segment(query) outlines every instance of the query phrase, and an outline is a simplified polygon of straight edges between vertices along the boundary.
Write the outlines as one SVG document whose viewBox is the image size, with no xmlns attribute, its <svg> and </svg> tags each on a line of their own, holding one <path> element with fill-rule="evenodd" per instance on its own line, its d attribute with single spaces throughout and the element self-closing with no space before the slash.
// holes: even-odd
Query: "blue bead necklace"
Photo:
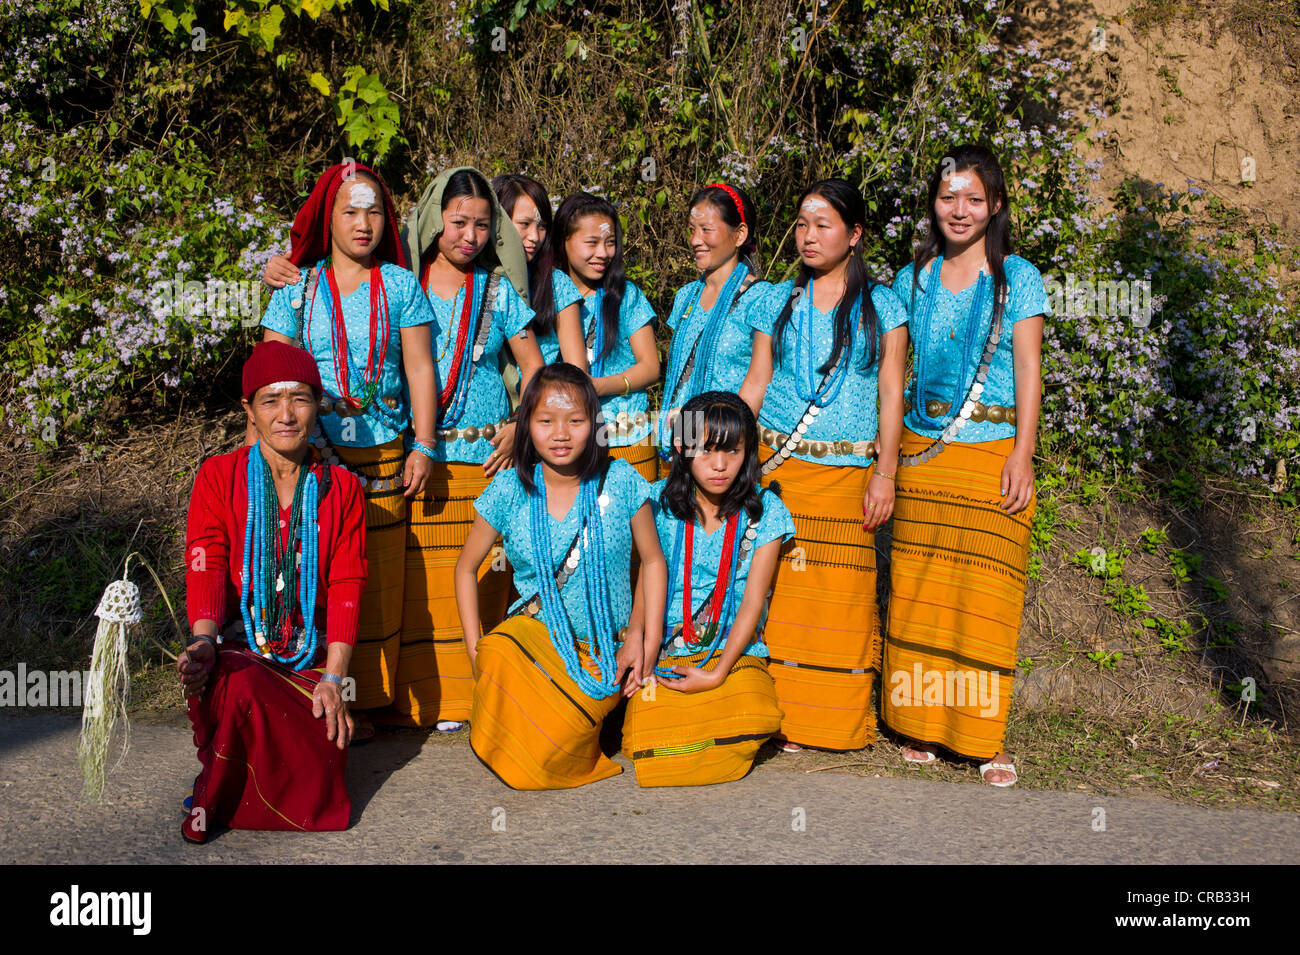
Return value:
<svg viewBox="0 0 1300 955">
<path fill-rule="evenodd" d="M 604 354 L 605 333 L 603 317 L 603 303 L 605 292 L 603 286 L 596 290 L 593 300 L 592 307 L 594 339 L 589 360 L 592 378 L 602 377 L 604 373 Z"/>
<path fill-rule="evenodd" d="M 970 390 L 979 362 L 979 356 L 974 353 L 981 332 L 988 332 L 983 318 L 986 308 L 991 319 L 993 280 L 987 272 L 980 272 L 969 309 L 965 318 L 961 366 L 949 404 L 949 413 L 944 418 L 932 417 L 927 413 L 925 396 L 928 392 L 927 370 L 932 324 L 940 292 L 943 255 L 938 255 L 929 267 L 928 282 L 916 324 L 915 375 L 914 379 L 915 389 L 912 404 L 918 419 L 928 427 L 940 430 L 946 429 L 960 411 L 964 397 Z"/>
<path fill-rule="evenodd" d="M 597 492 L 598 478 L 587 479 L 581 483 L 577 498 L 581 529 L 582 571 L 586 595 L 586 617 L 599 678 L 593 677 L 581 664 L 572 627 L 554 579 L 554 559 L 551 553 L 551 532 L 546 504 L 546 487 L 542 462 L 538 462 L 534 469 L 535 492 L 529 497 L 532 561 L 538 577 L 543 616 L 552 642 L 570 677 L 586 695 L 594 699 L 604 699 L 618 692 L 613 617 L 609 596 L 603 528 Z"/>
<path fill-rule="evenodd" d="M 691 341 L 689 318 L 700 301 L 705 285 L 703 278 L 692 283 L 691 299 L 678 325 L 670 347 L 669 365 L 664 393 L 664 409 L 679 408 L 692 398 L 704 391 L 710 377 L 713 360 L 717 355 L 720 340 L 738 289 L 748 275 L 748 267 L 741 261 L 733 270 L 720 292 L 713 308 L 699 333 Z M 667 413 L 660 416 L 660 448 L 671 447 L 671 426 Z M 684 393 L 678 394 L 686 364 L 693 355 L 695 360 L 691 376 Z"/>
<path fill-rule="evenodd" d="M 296 669 L 308 668 L 314 662 L 319 642 L 315 613 L 319 565 L 318 481 L 306 462 L 300 468 L 290 524 L 282 538 L 279 532 L 279 503 L 270 471 L 260 451 L 260 441 L 250 449 L 246 471 L 249 501 L 246 515 L 240 599 L 241 616 L 250 647 L 266 657 Z M 295 651 L 293 617 L 296 610 L 302 618 L 302 643 Z"/>
<path fill-rule="evenodd" d="M 820 408 L 830 405 L 838 395 L 847 376 L 857 342 L 858 328 L 862 302 L 861 295 L 854 301 L 850 315 L 850 341 L 847 349 L 841 356 L 822 387 L 818 387 L 816 373 L 818 363 L 814 363 L 811 353 L 812 345 L 813 279 L 809 278 L 805 292 L 795 306 L 793 312 L 796 341 L 796 365 L 793 376 L 797 394 L 801 400 Z"/>
</svg>

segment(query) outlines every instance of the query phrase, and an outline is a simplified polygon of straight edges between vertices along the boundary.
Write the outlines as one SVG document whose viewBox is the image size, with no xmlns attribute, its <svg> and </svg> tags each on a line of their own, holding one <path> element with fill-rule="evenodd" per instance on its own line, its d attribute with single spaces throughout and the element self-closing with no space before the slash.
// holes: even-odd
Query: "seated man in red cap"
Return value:
<svg viewBox="0 0 1300 955">
<path fill-rule="evenodd" d="M 196 477 L 188 517 L 186 551 L 188 616 L 193 639 L 177 661 L 202 766 L 182 833 L 190 842 L 204 842 L 210 827 L 292 830 L 342 830 L 348 826 L 351 806 L 344 782 L 347 749 L 353 726 L 344 697 L 367 571 L 364 503 L 358 479 L 343 469 L 313 461 L 309 446 L 322 388 L 316 364 L 309 353 L 279 341 L 258 342 L 243 369 L 243 405 L 258 439 L 255 445 L 205 460 Z"/>
</svg>

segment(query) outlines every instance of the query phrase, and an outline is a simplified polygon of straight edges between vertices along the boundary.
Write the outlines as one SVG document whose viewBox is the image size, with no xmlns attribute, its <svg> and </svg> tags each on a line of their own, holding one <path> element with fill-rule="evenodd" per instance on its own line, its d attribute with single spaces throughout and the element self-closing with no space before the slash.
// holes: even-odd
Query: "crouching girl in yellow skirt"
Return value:
<svg viewBox="0 0 1300 955">
<path fill-rule="evenodd" d="M 619 774 L 622 769 L 603 754 L 599 745 L 600 724 L 617 703 L 620 690 L 635 691 L 643 675 L 643 640 L 622 641 L 631 614 L 630 557 L 634 540 L 641 556 L 646 613 L 662 618 L 667 575 L 649 504 L 651 487 L 626 460 L 610 458 L 607 444 L 595 435 L 601 424 L 599 399 L 590 379 L 576 367 L 563 362 L 544 367 L 524 389 L 515 444 L 515 468 L 501 470 L 475 503 L 477 515 L 454 571 L 459 615 L 476 676 L 470 734 L 472 750 L 507 786 L 531 790 L 571 788 Z M 506 620 L 486 636 L 480 636 L 476 571 L 500 533 L 520 597 Z"/>
<path fill-rule="evenodd" d="M 782 544 L 796 535 L 790 512 L 773 491 L 759 488 L 758 428 L 752 410 L 735 394 L 710 390 L 687 401 L 675 423 L 670 476 L 655 484 L 656 526 L 662 547 L 669 560 L 667 600 L 662 627 L 646 626 L 646 661 L 659 660 L 654 681 L 630 698 L 624 725 L 623 752 L 634 761 L 639 786 L 700 785 L 738 780 L 748 772 L 760 746 L 781 727 L 782 714 L 767 666 L 768 650 L 760 636 L 767 600 Z M 633 630 L 641 616 L 633 610 Z"/>
</svg>

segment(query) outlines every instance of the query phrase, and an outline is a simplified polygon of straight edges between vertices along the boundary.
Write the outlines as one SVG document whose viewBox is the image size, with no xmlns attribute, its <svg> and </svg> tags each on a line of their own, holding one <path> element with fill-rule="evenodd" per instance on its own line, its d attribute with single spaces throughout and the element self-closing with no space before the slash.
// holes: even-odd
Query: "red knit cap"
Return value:
<svg viewBox="0 0 1300 955">
<path fill-rule="evenodd" d="M 333 165 L 321 175 L 308 198 L 296 216 L 291 231 L 291 243 L 290 260 L 299 267 L 310 266 L 329 255 L 332 249 L 330 227 L 333 206 L 339 190 L 346 176 L 361 173 L 368 174 L 378 182 L 384 205 L 385 226 L 383 235 L 374 251 L 376 259 L 407 267 L 406 256 L 399 239 L 399 226 L 388 190 L 378 175 L 362 164 L 353 162 Z"/>
<path fill-rule="evenodd" d="M 273 383 L 288 381 L 301 382 L 310 385 L 319 399 L 322 392 L 322 386 L 315 360 L 307 351 L 280 341 L 264 341 L 256 343 L 249 358 L 244 364 L 242 374 L 242 389 L 244 398 L 250 401 L 258 389 Z"/>
</svg>

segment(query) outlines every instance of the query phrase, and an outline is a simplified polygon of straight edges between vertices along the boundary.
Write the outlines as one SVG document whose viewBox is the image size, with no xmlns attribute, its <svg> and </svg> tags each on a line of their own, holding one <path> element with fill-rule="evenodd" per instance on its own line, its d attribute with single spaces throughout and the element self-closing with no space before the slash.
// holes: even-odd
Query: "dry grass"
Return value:
<svg viewBox="0 0 1300 955">
<path fill-rule="evenodd" d="M 139 551 L 159 573 L 175 608 L 183 615 L 184 599 L 182 555 L 186 509 L 194 475 L 203 458 L 238 446 L 242 438 L 242 415 L 230 412 L 141 427 L 103 440 L 101 444 L 70 446 L 48 457 L 34 452 L 6 454 L 0 468 L 0 631 L 7 635 L 0 647 L 0 668 L 9 668 L 21 661 L 54 669 L 79 667 L 88 657 L 97 622 L 93 614 L 106 583 L 120 576 L 126 554 Z M 147 633 L 174 647 L 177 634 L 164 601 L 147 572 L 133 574 L 141 590 Z M 135 640 L 132 669 L 144 668 L 162 657 L 146 640 Z"/>
</svg>

